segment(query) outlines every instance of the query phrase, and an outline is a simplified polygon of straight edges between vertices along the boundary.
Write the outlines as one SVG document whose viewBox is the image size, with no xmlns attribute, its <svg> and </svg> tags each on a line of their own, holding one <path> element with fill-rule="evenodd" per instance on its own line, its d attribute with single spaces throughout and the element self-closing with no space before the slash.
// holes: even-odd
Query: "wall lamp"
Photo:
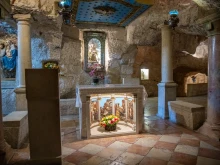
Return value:
<svg viewBox="0 0 220 165">
<path fill-rule="evenodd" d="M 164 23 L 166 25 L 168 25 L 174 30 L 177 25 L 178 25 L 179 21 L 178 14 L 180 13 L 176 10 L 172 10 L 169 12 L 170 18 L 169 20 L 165 20 Z"/>
</svg>

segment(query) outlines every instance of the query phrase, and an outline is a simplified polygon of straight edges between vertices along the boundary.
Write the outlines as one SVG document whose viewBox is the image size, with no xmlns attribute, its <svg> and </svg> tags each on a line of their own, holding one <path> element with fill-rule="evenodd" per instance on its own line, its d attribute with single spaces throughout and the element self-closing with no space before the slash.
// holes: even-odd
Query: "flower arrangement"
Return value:
<svg viewBox="0 0 220 165">
<path fill-rule="evenodd" d="M 51 69 L 59 69 L 59 67 L 57 63 L 55 62 L 47 62 L 44 64 L 44 68 Z"/>
<path fill-rule="evenodd" d="M 104 66 L 98 63 L 90 63 L 89 62 L 88 67 L 91 71 L 90 70 L 89 75 L 92 77 L 96 77 L 100 79 L 104 79 L 104 74 L 102 73 L 98 73 L 98 71 L 102 71 L 104 67 Z"/>
<path fill-rule="evenodd" d="M 101 121 L 100 122 L 100 126 L 103 127 L 107 130 L 109 129 L 112 130 L 116 129 L 116 125 L 119 121 L 120 120 L 117 116 L 113 115 L 108 115 L 110 116 L 103 117 Z M 115 129 L 111 129 L 111 127 L 113 128 Z M 109 128 L 107 129 L 105 128 Z"/>
</svg>

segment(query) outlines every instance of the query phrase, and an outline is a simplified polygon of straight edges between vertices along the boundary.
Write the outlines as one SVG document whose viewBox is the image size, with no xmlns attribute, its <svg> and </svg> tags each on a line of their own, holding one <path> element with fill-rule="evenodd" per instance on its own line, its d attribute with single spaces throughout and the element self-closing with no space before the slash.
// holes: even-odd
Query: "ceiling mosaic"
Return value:
<svg viewBox="0 0 220 165">
<path fill-rule="evenodd" d="M 113 25 L 122 26 L 126 26 L 140 15 L 150 7 L 150 5 L 142 4 L 139 3 L 134 0 L 74 0 L 72 6 L 73 18 L 75 23 L 85 23 L 98 24 Z"/>
</svg>

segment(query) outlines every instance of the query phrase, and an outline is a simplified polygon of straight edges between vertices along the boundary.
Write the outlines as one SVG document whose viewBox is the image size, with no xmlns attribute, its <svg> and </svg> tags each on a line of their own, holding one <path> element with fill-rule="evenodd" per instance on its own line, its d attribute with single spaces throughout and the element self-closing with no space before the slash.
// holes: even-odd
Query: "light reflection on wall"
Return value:
<svg viewBox="0 0 220 165">
<path fill-rule="evenodd" d="M 149 78 L 149 69 L 141 69 L 141 80 L 148 80 Z"/>
</svg>

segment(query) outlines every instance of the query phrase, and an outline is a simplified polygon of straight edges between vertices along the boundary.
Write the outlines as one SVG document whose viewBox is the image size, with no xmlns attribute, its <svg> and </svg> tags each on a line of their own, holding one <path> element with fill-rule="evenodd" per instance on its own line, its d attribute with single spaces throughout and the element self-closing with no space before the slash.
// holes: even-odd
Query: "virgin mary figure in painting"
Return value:
<svg viewBox="0 0 220 165">
<path fill-rule="evenodd" d="M 4 56 L 2 58 L 2 62 L 3 74 L 5 78 L 15 78 L 16 70 L 16 65 L 17 51 L 16 47 L 13 43 L 9 42 L 9 43 L 6 47 L 6 52 Z"/>
</svg>

